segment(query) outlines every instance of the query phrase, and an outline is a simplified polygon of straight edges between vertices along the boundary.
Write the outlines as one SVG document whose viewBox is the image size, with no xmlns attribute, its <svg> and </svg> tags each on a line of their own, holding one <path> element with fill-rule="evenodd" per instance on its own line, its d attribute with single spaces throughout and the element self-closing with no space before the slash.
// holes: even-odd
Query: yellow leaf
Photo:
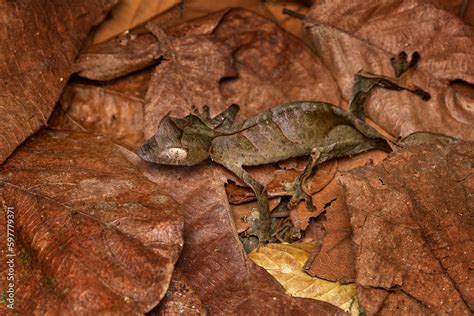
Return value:
<svg viewBox="0 0 474 316">
<path fill-rule="evenodd" d="M 356 297 L 356 284 L 351 284 L 343 285 L 337 282 L 332 282 L 307 275 L 302 269 L 314 245 L 309 243 L 300 243 L 298 244 L 270 244 L 252 251 L 249 256 L 256 264 L 264 268 L 285 288 L 287 294 L 297 297 L 311 298 L 327 302 L 336 306 L 353 315 L 359 315 L 359 306 Z"/>
</svg>

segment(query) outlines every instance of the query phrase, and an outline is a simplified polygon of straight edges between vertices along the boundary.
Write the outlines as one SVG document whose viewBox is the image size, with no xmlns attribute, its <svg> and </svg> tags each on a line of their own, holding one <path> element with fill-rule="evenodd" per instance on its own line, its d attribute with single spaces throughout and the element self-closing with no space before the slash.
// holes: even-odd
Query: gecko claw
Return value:
<svg viewBox="0 0 474 316">
<path fill-rule="evenodd" d="M 300 201 L 304 200 L 308 209 L 310 210 L 314 210 L 316 209 L 312 202 L 312 196 L 307 193 L 300 187 L 296 185 L 295 191 L 293 195 L 288 204 L 288 209 L 292 209 L 296 207 Z"/>
<path fill-rule="evenodd" d="M 250 227 L 245 232 L 243 237 L 241 239 L 249 240 L 257 238 L 260 243 L 266 243 L 271 241 L 271 219 L 266 218 L 262 219 L 259 211 L 254 209 L 250 216 L 246 217 L 246 221 Z"/>
</svg>

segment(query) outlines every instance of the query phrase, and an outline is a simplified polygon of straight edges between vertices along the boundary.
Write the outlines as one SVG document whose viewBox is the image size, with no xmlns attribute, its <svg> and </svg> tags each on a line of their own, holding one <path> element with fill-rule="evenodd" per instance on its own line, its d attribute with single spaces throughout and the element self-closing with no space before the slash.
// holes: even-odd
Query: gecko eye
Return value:
<svg viewBox="0 0 474 316">
<path fill-rule="evenodd" d="M 186 159 L 187 157 L 187 151 L 181 148 L 169 148 L 165 150 L 165 153 L 168 158 L 173 160 L 182 161 Z"/>
</svg>

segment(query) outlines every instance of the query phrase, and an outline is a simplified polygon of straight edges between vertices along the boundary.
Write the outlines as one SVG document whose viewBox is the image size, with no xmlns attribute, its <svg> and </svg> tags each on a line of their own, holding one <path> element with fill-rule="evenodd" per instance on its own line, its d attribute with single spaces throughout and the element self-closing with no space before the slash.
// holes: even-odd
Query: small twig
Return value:
<svg viewBox="0 0 474 316">
<path fill-rule="evenodd" d="M 306 16 L 305 15 L 289 9 L 285 8 L 282 9 L 282 14 L 290 16 L 294 18 L 301 19 L 299 20 L 304 20 Z"/>
<path fill-rule="evenodd" d="M 470 0 L 463 0 L 461 7 L 458 14 L 459 17 L 463 18 L 469 5 Z"/>
</svg>

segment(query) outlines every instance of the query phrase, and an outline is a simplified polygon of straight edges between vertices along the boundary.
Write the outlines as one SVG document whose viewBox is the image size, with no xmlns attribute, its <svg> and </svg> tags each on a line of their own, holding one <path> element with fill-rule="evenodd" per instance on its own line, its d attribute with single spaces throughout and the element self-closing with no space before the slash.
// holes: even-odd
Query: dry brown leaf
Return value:
<svg viewBox="0 0 474 316">
<path fill-rule="evenodd" d="M 75 68 L 75 72 L 80 76 L 87 79 L 104 81 L 116 79 L 145 68 L 151 65 L 159 63 L 164 56 L 162 44 L 157 41 L 156 37 L 141 28 L 130 32 L 127 36 L 119 40 L 112 40 L 96 45 L 89 47 L 80 54 L 76 61 Z"/>
<path fill-rule="evenodd" d="M 69 82 L 64 91 L 59 102 L 58 106 L 48 122 L 48 126 L 55 129 L 86 131 L 92 131 L 96 134 L 105 135 L 135 151 L 144 140 L 143 130 L 144 124 L 144 111 L 145 93 L 151 73 L 150 71 L 144 71 L 108 84 L 99 85 L 88 84 L 75 81 Z"/>
<path fill-rule="evenodd" d="M 303 243 L 294 244 L 270 244 L 252 251 L 249 256 L 255 263 L 264 268 L 282 284 L 288 294 L 295 297 L 302 297 L 315 299 L 327 302 L 355 315 L 359 315 L 359 311 L 356 296 L 356 289 L 355 284 L 344 285 L 334 282 L 327 281 L 310 276 L 303 272 L 302 268 L 315 244 Z"/>
<path fill-rule="evenodd" d="M 148 316 L 159 315 L 206 315 L 207 311 L 200 299 L 190 285 L 188 281 L 178 269 L 175 269 L 172 277 L 168 291 L 163 299 L 160 303 Z"/>
<path fill-rule="evenodd" d="M 104 42 L 145 22 L 160 14 L 177 6 L 182 2 L 179 0 L 121 0 L 119 4 L 111 12 L 111 18 L 100 25 L 100 26 L 94 35 L 93 43 L 95 44 Z"/>
<path fill-rule="evenodd" d="M 338 281 L 342 283 L 349 283 L 354 282 L 355 276 L 355 261 L 352 240 L 350 220 L 343 189 L 338 183 L 339 179 L 344 172 L 366 164 L 377 163 L 387 156 L 387 153 L 379 150 L 374 150 L 349 158 L 343 158 L 338 160 L 338 171 L 329 184 L 322 190 L 313 195 L 313 202 L 318 212 L 325 212 L 324 219 L 320 220 L 325 230 L 325 234 L 320 244 L 314 248 L 305 266 L 305 270 L 308 274 L 332 281 Z"/>
<path fill-rule="evenodd" d="M 0 35 L 0 41 L 2 45 L 0 49 L 0 84 L 2 91 L 0 98 L 0 116 L 2 120 L 0 127 L 0 163 L 3 163 L 19 144 L 45 124 L 70 74 L 72 63 L 92 25 L 98 21 L 115 4 L 116 0 L 87 1 L 60 0 L 50 1 L 40 1 L 4 2 L 0 3 L 0 12 L 2 12 L 2 31 Z"/>
<path fill-rule="evenodd" d="M 228 104 L 235 103 L 240 104 L 242 116 L 248 116 L 281 103 L 299 100 L 315 100 L 328 102 L 338 105 L 341 101 L 337 86 L 331 74 L 314 54 L 300 41 L 275 23 L 252 12 L 241 9 L 232 9 L 222 20 L 215 31 L 215 35 L 222 40 L 234 50 L 234 56 L 239 76 L 235 79 L 231 79 L 221 84 L 221 91 Z"/>
<path fill-rule="evenodd" d="M 15 291 L 14 309 L 23 314 L 88 314 L 93 313 L 130 314 L 144 313 L 153 308 L 166 293 L 173 269 L 183 244 L 182 234 L 183 219 L 179 212 L 176 202 L 159 191 L 155 185 L 139 174 L 130 160 L 138 159 L 133 153 L 100 137 L 83 133 L 50 131 L 44 130 L 31 137 L 0 169 L 0 202 L 4 213 L 0 220 L 0 236 L 6 241 L 6 228 L 7 208 L 11 207 L 14 213 Z M 1 278 L 0 287 L 7 291 L 7 278 Z M 6 305 L 0 304 L 0 312 L 7 314 Z M 1 267 L 2 275 L 7 275 L 7 264 Z M 6 258 L 7 248 L 1 248 L 2 258 Z"/>
<path fill-rule="evenodd" d="M 230 48 L 212 36 L 204 35 L 195 35 L 182 37 L 174 39 L 168 37 L 160 30 L 155 27 L 154 31 L 169 59 L 162 62 L 154 71 L 147 94 L 147 104 L 145 108 L 145 138 L 151 137 L 155 132 L 162 117 L 169 112 L 178 117 L 188 114 L 193 105 L 200 108 L 204 105 L 208 105 L 213 115 L 219 113 L 229 106 L 222 99 L 219 89 L 219 82 L 221 78 L 236 75 L 233 68 Z"/>
<path fill-rule="evenodd" d="M 474 140 L 474 130 L 471 125 L 474 120 L 473 99 L 452 89 L 448 82 L 459 79 L 474 84 L 474 56 L 472 48 L 474 44 L 474 29 L 455 16 L 422 0 L 401 1 L 397 0 L 387 0 L 372 2 L 357 0 L 349 3 L 334 1 L 318 1 L 307 16 L 306 25 L 311 37 L 315 50 L 332 73 L 345 99 L 349 100 L 351 95 L 354 73 L 362 69 L 373 73 L 394 76 L 390 64 L 390 58 L 402 51 L 412 52 L 417 50 L 421 55 L 422 59 L 414 75 L 413 82 L 430 93 L 432 97 L 427 103 L 407 92 L 378 90 L 373 93 L 368 103 L 367 113 L 376 123 L 395 136 L 405 136 L 416 131 L 430 131 Z"/>
<path fill-rule="evenodd" d="M 472 267 L 474 263 L 474 213 L 473 182 L 474 148 L 473 143 L 461 143 L 453 145 L 424 145 L 392 154 L 379 165 L 357 169 L 340 178 L 345 190 L 353 229 L 353 238 L 356 248 L 356 260 L 358 295 L 361 306 L 369 315 L 380 314 L 433 314 L 472 315 L 474 308 L 474 276 Z"/>
</svg>

